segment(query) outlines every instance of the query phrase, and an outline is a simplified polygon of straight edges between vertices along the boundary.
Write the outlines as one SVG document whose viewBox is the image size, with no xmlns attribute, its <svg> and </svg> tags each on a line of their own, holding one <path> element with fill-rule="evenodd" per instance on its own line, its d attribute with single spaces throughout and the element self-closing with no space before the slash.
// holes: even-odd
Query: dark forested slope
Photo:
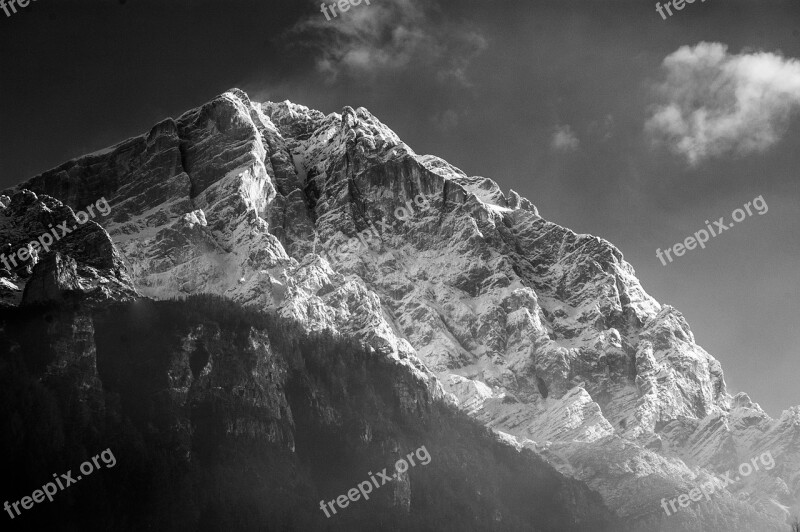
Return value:
<svg viewBox="0 0 800 532">
<path fill-rule="evenodd" d="M 62 473 L 76 472 L 82 462 L 109 448 L 116 461 L 113 467 L 103 465 L 90 475 L 12 519 L 5 513 L 6 530 L 189 530 L 551 530 L 617 530 L 613 518 L 596 494 L 577 481 L 565 478 L 532 452 L 503 445 L 489 430 L 430 395 L 426 387 L 402 365 L 364 346 L 325 334 L 310 334 L 295 324 L 213 297 L 202 296 L 183 301 L 140 301 L 93 308 L 86 306 L 21 308 L 0 310 L 0 471 L 3 501 L 18 501 Z M 429 458 L 386 484 L 327 519 L 319 501 L 332 501 L 384 469 L 393 473 L 396 460 L 424 447 Z"/>
</svg>

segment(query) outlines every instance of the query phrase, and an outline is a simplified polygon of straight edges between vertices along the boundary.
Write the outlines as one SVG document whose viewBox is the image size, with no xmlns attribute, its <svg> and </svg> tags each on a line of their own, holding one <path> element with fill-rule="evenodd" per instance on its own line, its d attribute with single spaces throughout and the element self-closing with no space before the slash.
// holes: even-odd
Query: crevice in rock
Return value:
<svg viewBox="0 0 800 532">
<path fill-rule="evenodd" d="M 178 132 L 179 141 L 178 146 L 180 156 L 179 157 L 179 161 L 181 166 L 181 170 L 186 174 L 189 179 L 190 185 L 189 198 L 188 198 L 194 208 L 194 199 L 197 194 L 196 189 L 196 185 L 188 168 L 187 155 L 185 143 Z"/>
<path fill-rule="evenodd" d="M 545 382 L 541 377 L 537 375 L 536 377 L 536 382 L 537 388 L 542 397 L 545 399 L 549 396 L 549 392 L 548 388 Z"/>
</svg>

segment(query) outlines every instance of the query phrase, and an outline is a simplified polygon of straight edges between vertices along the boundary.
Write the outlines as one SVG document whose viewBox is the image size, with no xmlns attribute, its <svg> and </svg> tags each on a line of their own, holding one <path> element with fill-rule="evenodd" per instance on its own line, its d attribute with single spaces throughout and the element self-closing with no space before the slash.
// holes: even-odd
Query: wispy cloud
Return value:
<svg viewBox="0 0 800 532">
<path fill-rule="evenodd" d="M 432 121 L 437 129 L 442 132 L 448 132 L 458 128 L 460 121 L 460 117 L 459 113 L 452 109 L 448 109 L 442 112 L 438 112 L 432 117 Z"/>
<path fill-rule="evenodd" d="M 774 53 L 756 52 L 729 53 L 726 44 L 702 42 L 694 46 L 683 46 L 663 60 L 665 78 L 655 87 L 661 101 L 654 109 L 644 128 L 655 143 L 665 145 L 694 165 L 706 159 L 730 154 L 741 155 L 765 151 L 779 141 L 786 132 L 790 119 L 800 107 L 800 61 Z"/>
<path fill-rule="evenodd" d="M 558 125 L 556 128 L 551 141 L 551 148 L 556 151 L 563 152 L 568 152 L 575 151 L 579 146 L 579 140 L 569 125 Z"/>
<path fill-rule="evenodd" d="M 316 55 L 316 66 L 332 81 L 343 75 L 367 76 L 401 69 L 411 65 L 435 68 L 438 81 L 469 85 L 467 69 L 472 60 L 487 47 L 487 41 L 480 33 L 455 22 L 441 19 L 435 7 L 435 2 L 419 0 L 373 0 L 369 6 L 363 3 L 329 21 L 321 12 L 317 12 L 299 23 L 292 31 L 300 37 L 300 44 L 313 50 Z M 310 0 L 319 9 L 320 0 Z"/>
</svg>

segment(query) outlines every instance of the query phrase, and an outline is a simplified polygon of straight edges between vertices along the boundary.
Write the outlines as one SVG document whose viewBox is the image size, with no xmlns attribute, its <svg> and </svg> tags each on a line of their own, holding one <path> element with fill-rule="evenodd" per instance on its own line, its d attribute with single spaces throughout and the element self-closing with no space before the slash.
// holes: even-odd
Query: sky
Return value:
<svg viewBox="0 0 800 532">
<path fill-rule="evenodd" d="M 699 344 L 722 362 L 730 392 L 745 391 L 772 416 L 800 402 L 800 326 L 799 259 L 800 195 L 797 173 L 800 162 L 800 5 L 794 0 L 697 0 L 663 19 L 650 0 L 371 0 L 327 20 L 316 0 L 38 0 L 8 17 L 0 12 L 0 188 L 11 186 L 62 162 L 145 132 L 168 115 L 175 117 L 234 86 L 244 89 L 254 100 L 289 100 L 329 113 L 348 105 L 367 108 L 420 154 L 436 154 L 470 174 L 488 177 L 532 200 L 543 217 L 579 232 L 601 236 L 616 245 L 635 269 L 645 289 L 660 302 L 674 306 L 685 315 Z M 704 244 L 663 264 L 657 255 L 724 217 L 726 227 L 734 210 L 750 202 L 751 214 Z"/>
</svg>

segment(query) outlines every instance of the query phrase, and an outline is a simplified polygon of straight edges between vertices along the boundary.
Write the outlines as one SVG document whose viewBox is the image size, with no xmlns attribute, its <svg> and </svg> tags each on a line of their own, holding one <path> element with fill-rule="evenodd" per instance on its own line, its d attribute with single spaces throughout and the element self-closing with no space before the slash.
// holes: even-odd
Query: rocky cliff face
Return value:
<svg viewBox="0 0 800 532">
<path fill-rule="evenodd" d="M 0 305 L 9 306 L 54 303 L 63 303 L 71 299 L 83 300 L 87 298 L 96 302 L 125 301 L 138 295 L 132 283 L 122 259 L 108 234 L 95 221 L 76 218 L 73 210 L 48 195 L 40 198 L 30 191 L 24 189 L 9 196 L 0 196 L 0 233 L 3 246 L 0 273 Z"/>
<path fill-rule="evenodd" d="M 455 403 L 517 446 L 535 450 L 566 474 L 590 484 L 631 525 L 645 530 L 779 530 L 787 516 L 781 508 L 798 499 L 800 460 L 792 446 L 799 429 L 797 408 L 774 421 L 745 395 L 729 396 L 719 362 L 697 345 L 686 321 L 677 310 L 660 304 L 646 293 L 620 251 L 602 238 L 577 234 L 544 219 L 530 201 L 484 177 L 470 177 L 438 157 L 417 155 L 365 108 L 327 115 L 290 102 L 255 104 L 240 90 L 232 90 L 174 120 L 164 120 L 147 134 L 61 165 L 7 192 L 8 198 L 35 196 L 76 210 L 104 195 L 113 211 L 99 222 L 113 244 L 110 270 L 97 270 L 98 279 L 118 279 L 119 298 L 136 291 L 157 300 L 200 293 L 214 293 L 299 321 L 308 331 L 332 331 L 363 341 L 379 354 L 404 366 L 436 398 Z M 689 490 L 712 473 L 724 472 L 766 451 L 773 452 L 778 467 L 749 476 L 707 502 L 698 503 L 667 519 L 659 503 Z M 0 279 L 4 300 L 14 306 L 23 287 L 33 285 L 32 294 L 62 293 L 57 287 L 82 285 L 78 260 L 67 253 L 50 258 L 42 272 L 17 271 Z M 0 237 L 13 242 L 24 212 L 9 205 L 1 212 Z"/>
</svg>

